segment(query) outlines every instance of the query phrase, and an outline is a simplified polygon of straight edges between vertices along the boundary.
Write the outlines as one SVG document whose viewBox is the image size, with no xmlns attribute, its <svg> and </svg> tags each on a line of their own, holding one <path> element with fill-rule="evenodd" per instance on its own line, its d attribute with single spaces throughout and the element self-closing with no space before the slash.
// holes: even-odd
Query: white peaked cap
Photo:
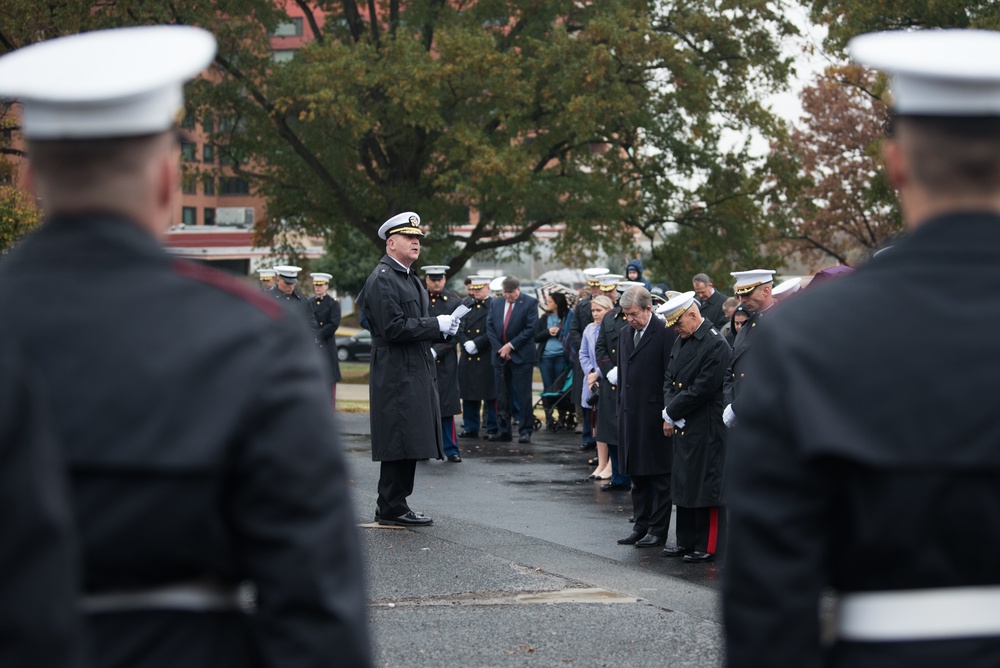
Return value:
<svg viewBox="0 0 1000 668">
<path fill-rule="evenodd" d="M 950 29 L 945 30 L 895 31 L 867 34 L 856 37 L 848 43 L 848 52 L 852 59 L 861 64 L 890 74 L 894 111 L 900 115 L 968 116 L 1000 116 L 1000 32 L 984 30 Z"/>
<path fill-rule="evenodd" d="M 800 290 L 802 280 L 801 277 L 794 277 L 786 280 L 774 287 L 771 294 L 776 298 L 790 295 Z"/>
<path fill-rule="evenodd" d="M 655 310 L 656 314 L 663 317 L 667 326 L 672 327 L 680 318 L 694 303 L 696 294 L 692 290 L 672 297 L 662 305 Z"/>
<path fill-rule="evenodd" d="M 40 140 L 110 138 L 154 134 L 168 130 L 178 122 L 183 110 L 183 83 L 201 73 L 211 62 L 216 52 L 216 42 L 210 32 L 192 26 L 149 26 L 87 32 L 38 43 L 0 56 L 0 97 L 18 99 L 23 103 L 22 130 L 26 138 Z"/>
</svg>

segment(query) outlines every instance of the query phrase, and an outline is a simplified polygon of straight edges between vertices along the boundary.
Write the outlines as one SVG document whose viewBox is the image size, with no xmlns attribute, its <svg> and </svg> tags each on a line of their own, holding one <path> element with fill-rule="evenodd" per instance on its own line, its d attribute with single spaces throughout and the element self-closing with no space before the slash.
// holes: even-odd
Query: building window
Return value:
<svg viewBox="0 0 1000 668">
<path fill-rule="evenodd" d="M 212 144 L 207 143 L 203 145 L 203 162 L 208 163 L 214 163 L 216 159 L 215 148 L 216 147 Z"/>
<path fill-rule="evenodd" d="M 213 176 L 204 176 L 202 180 L 203 184 L 203 191 L 205 195 L 212 196 L 216 194 L 215 180 Z"/>
<path fill-rule="evenodd" d="M 196 175 L 191 174 L 182 176 L 182 193 L 193 195 L 197 193 L 197 180 Z"/>
<path fill-rule="evenodd" d="M 192 226 L 196 225 L 196 208 L 192 207 L 182 207 L 182 223 L 187 226 Z"/>
<path fill-rule="evenodd" d="M 196 154 L 197 144 L 186 142 L 181 142 L 181 156 L 183 161 L 192 162 L 196 160 Z"/>
<path fill-rule="evenodd" d="M 303 33 L 303 17 L 290 17 L 288 21 L 280 23 L 272 34 L 275 37 L 300 37 Z"/>
<path fill-rule="evenodd" d="M 210 134 L 214 132 L 215 126 L 214 115 L 207 113 L 204 117 L 202 121 L 202 128 L 205 133 Z"/>
<path fill-rule="evenodd" d="M 209 207 L 203 208 L 204 218 L 204 225 L 215 225 L 215 215 L 216 211 L 215 208 Z"/>
<path fill-rule="evenodd" d="M 275 50 L 272 54 L 272 61 L 276 63 L 283 63 L 291 61 L 295 56 L 297 50 L 291 49 L 285 50 Z"/>
<path fill-rule="evenodd" d="M 226 177 L 221 180 L 220 187 L 220 195 L 249 195 L 249 185 L 247 181 L 238 177 Z"/>
<path fill-rule="evenodd" d="M 180 127 L 184 129 L 191 130 L 195 129 L 195 116 L 190 109 L 185 109 L 183 119 L 181 120 Z"/>
</svg>

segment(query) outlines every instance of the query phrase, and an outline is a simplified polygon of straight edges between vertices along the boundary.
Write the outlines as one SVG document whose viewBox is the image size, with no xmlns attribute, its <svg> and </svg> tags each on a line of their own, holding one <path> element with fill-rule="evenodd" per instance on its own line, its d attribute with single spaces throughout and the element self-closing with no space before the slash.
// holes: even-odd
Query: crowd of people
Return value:
<svg viewBox="0 0 1000 668">
<path fill-rule="evenodd" d="M 598 450 L 593 475 L 606 491 L 631 491 L 633 531 L 618 541 L 692 563 L 709 562 L 728 549 L 722 600 L 729 666 L 995 666 L 1000 664 L 1000 584 L 993 556 L 993 523 L 1000 515 L 1000 431 L 991 389 L 1000 369 L 1000 347 L 987 335 L 1000 311 L 982 306 L 1000 287 L 1000 37 L 987 30 L 884 32 L 851 40 L 852 58 L 893 75 L 894 133 L 884 144 L 887 180 L 898 192 L 908 235 L 863 270 L 783 306 L 802 285 L 794 279 L 775 286 L 773 269 L 734 272 L 734 304 L 701 273 L 682 294 L 648 283 L 637 260 L 619 277 L 600 267 L 588 270 L 588 293 L 576 303 L 549 291 L 542 307 L 509 275 L 493 288 L 486 277 L 470 276 L 466 300 L 444 291 L 445 266 L 426 267 L 423 282 L 413 272 L 424 233 L 416 212 L 398 213 L 378 229 L 387 249 L 357 298 L 372 332 L 371 392 L 372 458 L 381 463 L 375 521 L 392 526 L 427 526 L 433 519 L 407 506 L 418 459 L 461 460 L 457 439 L 485 434 L 492 441 L 531 442 L 534 425 L 531 380 L 535 365 L 552 384 L 573 369 L 570 398 L 581 418 L 582 448 Z M 179 154 L 173 126 L 183 105 L 182 83 L 206 69 L 216 51 L 214 37 L 195 27 L 157 26 L 62 37 L 0 57 L 0 95 L 21 99 L 34 188 L 47 208 L 46 224 L 5 258 L 0 273 L 5 334 L 0 351 L 0 489 L 10 501 L 0 553 L 10 585 L 0 604 L 2 665 L 121 666 L 371 665 L 361 548 L 326 376 L 318 355 L 339 315 L 324 295 L 330 276 L 314 273 L 315 298 L 296 294 L 297 267 L 277 267 L 271 298 L 215 271 L 171 258 L 156 241 L 168 228 L 179 191 Z M 822 633 L 821 595 L 830 586 L 838 596 L 834 622 Z M 60 285 L 60 308 L 38 300 L 36 285 Z M 567 419 L 555 400 L 542 405 L 550 428 Z M 301 302 L 309 327 L 276 302 Z M 957 275 L 980 290 L 959 290 L 946 278 Z M 677 543 L 665 545 L 674 506 Z M 917 314 L 928 324 L 899 333 Z M 464 430 L 456 436 L 453 416 L 462 410 Z"/>
</svg>

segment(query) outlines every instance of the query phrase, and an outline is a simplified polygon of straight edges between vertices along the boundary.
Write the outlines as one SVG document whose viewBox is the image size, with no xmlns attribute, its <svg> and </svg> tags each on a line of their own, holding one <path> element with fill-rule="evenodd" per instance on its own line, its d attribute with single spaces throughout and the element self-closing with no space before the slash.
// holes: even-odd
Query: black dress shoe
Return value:
<svg viewBox="0 0 1000 668">
<path fill-rule="evenodd" d="M 487 431 L 487 432 L 483 434 L 483 438 L 489 441 L 491 437 L 497 435 L 499 431 L 495 430 L 491 430 L 493 431 Z"/>
<path fill-rule="evenodd" d="M 642 540 L 643 540 L 646 534 L 642 532 L 633 531 L 630 535 L 617 541 L 618 545 L 635 545 Z"/>
<path fill-rule="evenodd" d="M 653 534 L 648 534 L 640 540 L 634 546 L 638 548 L 655 547 L 659 547 L 665 545 L 666 537 L 660 537 Z"/>
<path fill-rule="evenodd" d="M 627 521 L 630 523 L 634 523 L 635 521 L 635 516 L 633 515 L 634 516 L 630 516 Z"/>
<path fill-rule="evenodd" d="M 530 443 L 531 441 L 530 435 L 526 434 L 521 434 L 518 439 L 518 443 Z"/>
<path fill-rule="evenodd" d="M 596 466 L 598 463 L 598 458 L 594 457 L 587 460 L 588 465 L 592 466 Z"/>
<path fill-rule="evenodd" d="M 601 486 L 601 491 L 627 491 L 631 489 L 631 486 L 619 483 L 610 482 Z"/>
<path fill-rule="evenodd" d="M 662 552 L 662 556 L 671 558 L 682 557 L 693 553 L 695 551 L 690 548 L 679 546 L 665 548 Z"/>
<path fill-rule="evenodd" d="M 501 434 L 492 434 L 487 437 L 487 441 L 494 442 L 512 442 L 512 436 L 508 434 L 507 435 Z"/>
<path fill-rule="evenodd" d="M 411 511 L 395 518 L 383 518 L 379 517 L 377 520 L 378 524 L 386 526 L 425 526 L 433 523 L 432 518 Z"/>
<path fill-rule="evenodd" d="M 682 560 L 686 563 L 697 563 L 708 562 L 714 560 L 715 556 L 713 553 L 709 553 L 698 551 L 694 551 L 684 556 Z"/>
<path fill-rule="evenodd" d="M 479 432 L 472 432 L 464 430 L 458 434 L 460 438 L 479 438 Z"/>
<path fill-rule="evenodd" d="M 449 455 L 447 458 L 448 461 L 454 463 L 458 463 L 462 462 L 462 459 L 460 455 Z"/>
<path fill-rule="evenodd" d="M 580 451 L 584 451 L 596 449 L 596 441 L 591 443 L 585 442 L 580 445 L 579 448 Z"/>
</svg>

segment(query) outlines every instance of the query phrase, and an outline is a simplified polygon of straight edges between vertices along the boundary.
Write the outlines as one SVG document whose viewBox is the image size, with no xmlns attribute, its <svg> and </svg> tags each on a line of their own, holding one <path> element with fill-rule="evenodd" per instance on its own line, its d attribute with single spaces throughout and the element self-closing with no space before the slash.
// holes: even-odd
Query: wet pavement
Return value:
<svg viewBox="0 0 1000 668">
<path fill-rule="evenodd" d="M 722 666 L 719 596 L 721 563 L 689 564 L 660 556 L 660 548 L 640 549 L 615 543 L 631 531 L 629 492 L 602 492 L 599 483 L 586 479 L 592 468 L 585 462 L 595 451 L 579 452 L 580 435 L 569 432 L 535 432 L 529 445 L 461 439 L 463 462 L 420 461 L 410 506 L 435 518 L 433 526 L 414 529 L 372 527 L 379 464 L 371 461 L 368 414 L 338 415 L 351 471 L 355 505 L 367 558 L 372 631 L 378 666 L 423 666 L 608 665 Z M 672 525 L 667 545 L 674 544 Z"/>
</svg>

